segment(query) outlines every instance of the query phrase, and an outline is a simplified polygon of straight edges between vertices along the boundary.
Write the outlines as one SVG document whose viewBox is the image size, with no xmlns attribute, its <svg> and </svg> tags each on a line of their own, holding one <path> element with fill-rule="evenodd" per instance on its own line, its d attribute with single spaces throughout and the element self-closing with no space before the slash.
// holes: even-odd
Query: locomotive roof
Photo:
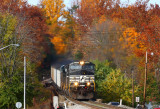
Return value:
<svg viewBox="0 0 160 109">
<path fill-rule="evenodd" d="M 93 64 L 94 65 L 92 62 L 84 61 L 85 64 Z M 70 64 L 79 63 L 79 61 L 74 62 L 70 63 Z"/>
<path fill-rule="evenodd" d="M 67 65 L 77 63 L 79 63 L 79 61 L 70 60 L 66 60 L 62 59 L 62 60 L 57 61 L 52 64 L 52 67 L 57 68 L 55 69 L 59 69 L 62 65 Z M 95 65 L 91 62 L 85 61 L 85 63 L 91 64 Z"/>
</svg>

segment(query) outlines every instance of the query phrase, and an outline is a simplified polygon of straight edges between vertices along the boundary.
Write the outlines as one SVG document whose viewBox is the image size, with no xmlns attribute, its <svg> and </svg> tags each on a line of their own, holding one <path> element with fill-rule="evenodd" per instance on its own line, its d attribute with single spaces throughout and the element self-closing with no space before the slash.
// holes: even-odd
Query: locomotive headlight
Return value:
<svg viewBox="0 0 160 109">
<path fill-rule="evenodd" d="M 80 63 L 79 61 L 80 65 L 84 65 L 84 61 L 80 61 Z"/>
<path fill-rule="evenodd" d="M 89 82 L 87 82 L 87 86 L 90 86 L 92 84 Z"/>
<path fill-rule="evenodd" d="M 75 81 L 74 86 L 78 86 L 78 82 L 76 82 Z"/>
</svg>

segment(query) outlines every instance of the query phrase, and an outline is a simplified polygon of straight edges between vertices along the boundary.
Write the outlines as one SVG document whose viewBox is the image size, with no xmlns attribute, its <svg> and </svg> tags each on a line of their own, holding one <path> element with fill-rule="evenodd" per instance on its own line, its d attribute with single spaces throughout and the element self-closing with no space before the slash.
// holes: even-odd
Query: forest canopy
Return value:
<svg viewBox="0 0 160 109">
<path fill-rule="evenodd" d="M 73 2 L 71 8 L 67 8 L 63 0 L 41 0 L 38 6 L 31 6 L 24 0 L 0 0 L 0 48 L 1 48 L 14 44 L 19 44 L 19 47 L 14 46 L 10 46 L 0 51 L 0 104 L 0 108 L 4 108 L 13 109 L 15 102 L 19 101 L 23 102 L 23 77 L 23 59 L 25 55 L 27 59 L 27 97 L 27 104 L 30 106 L 34 105 L 33 99 L 39 95 L 43 91 L 42 89 L 41 80 L 47 75 L 49 75 L 50 69 L 50 65 L 57 60 L 63 58 L 67 58 L 77 60 L 85 60 L 94 62 L 96 66 L 96 85 L 97 97 L 102 98 L 104 102 L 114 101 L 118 101 L 119 99 L 123 99 L 125 104 L 130 105 L 132 104 L 132 83 L 132 77 L 134 77 L 135 91 L 135 96 L 140 96 L 141 104 L 143 101 L 144 84 L 145 64 L 147 67 L 147 81 L 146 100 L 147 102 L 151 101 L 158 102 L 160 101 L 160 28 L 160 8 L 159 4 L 150 4 L 149 0 L 138 0 L 133 4 L 122 4 L 120 0 L 81 0 Z M 145 63 L 146 59 L 146 51 L 147 53 L 147 64 Z M 35 93 L 40 90 L 40 93 Z M 152 52 L 155 55 L 151 55 Z"/>
</svg>

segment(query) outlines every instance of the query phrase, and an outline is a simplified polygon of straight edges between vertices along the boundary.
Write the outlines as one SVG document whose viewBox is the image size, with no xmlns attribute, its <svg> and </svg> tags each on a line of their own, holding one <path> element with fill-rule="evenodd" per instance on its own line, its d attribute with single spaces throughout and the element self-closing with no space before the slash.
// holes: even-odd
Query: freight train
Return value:
<svg viewBox="0 0 160 109">
<path fill-rule="evenodd" d="M 65 92 L 71 97 L 74 99 L 92 99 L 94 97 L 95 87 L 95 80 L 94 76 L 95 70 L 95 65 L 93 63 L 89 62 L 79 61 L 81 62 L 72 62 L 68 64 L 59 66 L 60 65 L 56 66 L 52 65 L 51 68 L 51 77 L 53 81 L 54 85 L 55 83 L 57 87 Z"/>
</svg>

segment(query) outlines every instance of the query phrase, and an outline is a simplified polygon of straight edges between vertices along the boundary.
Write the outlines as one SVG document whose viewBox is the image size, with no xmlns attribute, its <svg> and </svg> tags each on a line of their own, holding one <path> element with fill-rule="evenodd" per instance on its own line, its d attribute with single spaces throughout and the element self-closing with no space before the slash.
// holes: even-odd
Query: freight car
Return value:
<svg viewBox="0 0 160 109">
<path fill-rule="evenodd" d="M 68 64 L 64 65 L 63 65 L 60 67 L 59 68 L 54 66 L 51 67 L 51 77 L 54 83 L 57 87 L 65 92 L 71 97 L 75 99 L 92 99 L 94 97 L 95 87 L 95 80 L 94 76 L 95 70 L 95 65 L 93 63 L 89 62 L 79 61 L 81 62 L 72 62 Z"/>
</svg>

